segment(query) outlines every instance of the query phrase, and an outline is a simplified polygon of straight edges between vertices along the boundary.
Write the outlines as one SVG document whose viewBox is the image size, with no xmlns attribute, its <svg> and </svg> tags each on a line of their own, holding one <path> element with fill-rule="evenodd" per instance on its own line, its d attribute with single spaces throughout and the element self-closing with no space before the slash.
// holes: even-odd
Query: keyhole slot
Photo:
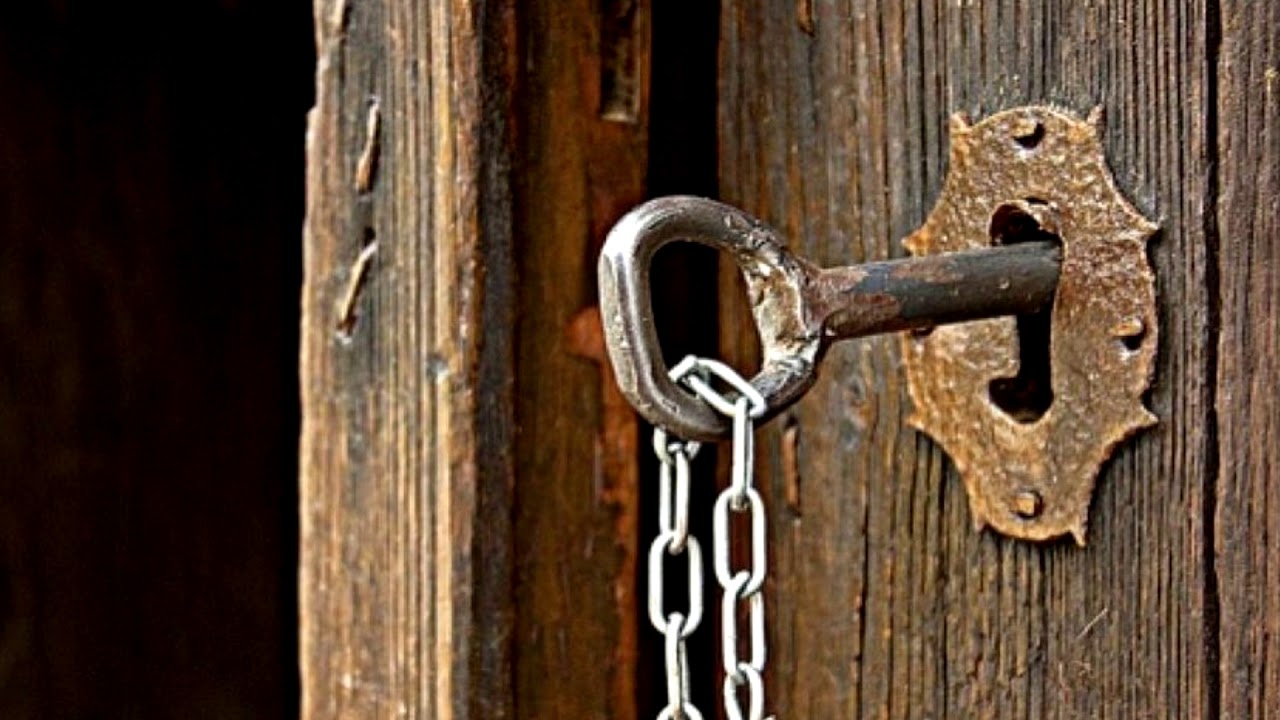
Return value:
<svg viewBox="0 0 1280 720">
<path fill-rule="evenodd" d="M 996 406 L 1020 423 L 1028 424 L 1038 421 L 1052 405 L 1054 398 L 1052 385 L 1050 343 L 1051 334 L 1052 302 L 1037 312 L 1017 316 L 1019 359 L 1018 374 L 1013 377 L 996 378 L 989 383 L 989 397 Z M 1005 246 L 1029 242 L 1050 242 L 1061 246 L 1061 238 L 1056 234 L 1045 230 L 1035 218 L 1022 207 L 1010 204 L 1001 206 L 993 213 L 989 231 L 993 246 Z M 1046 205 L 1043 201 L 1033 198 L 1026 198 L 1027 205 Z"/>
</svg>

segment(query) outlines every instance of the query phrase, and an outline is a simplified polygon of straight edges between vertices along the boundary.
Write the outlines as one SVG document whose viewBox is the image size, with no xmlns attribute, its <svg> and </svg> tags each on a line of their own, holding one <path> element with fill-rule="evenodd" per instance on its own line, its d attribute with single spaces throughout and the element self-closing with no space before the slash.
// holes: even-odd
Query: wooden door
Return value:
<svg viewBox="0 0 1280 720">
<path fill-rule="evenodd" d="M 1280 358 L 1280 204 L 1280 3 L 1238 1 L 1037 3 L 1014 0 L 862 1 L 764 0 L 683 7 L 638 1 L 317 0 L 318 92 L 310 130 L 302 366 L 302 655 L 305 717 L 652 718 L 661 689 L 655 636 L 639 611 L 638 547 L 651 532 L 646 435 L 602 369 L 592 266 L 605 230 L 631 204 L 668 191 L 718 195 L 777 226 L 799 252 L 828 265 L 904 255 L 900 239 L 922 223 L 946 176 L 947 117 L 1048 102 L 1079 113 L 1104 105 L 1108 157 L 1122 192 L 1162 229 L 1151 245 L 1161 316 L 1158 370 L 1149 401 L 1161 424 L 1122 447 L 1103 470 L 1090 513 L 1089 545 L 1030 544 L 971 530 L 965 493 L 942 451 L 903 423 L 909 408 L 896 340 L 883 337 L 834 349 L 809 397 L 760 431 L 757 464 L 771 516 L 769 705 L 782 717 L 1280 718 Z M 714 270 L 714 258 L 690 251 L 658 269 L 666 351 L 713 353 L 749 371 L 756 343 L 733 269 Z M 710 629 L 694 649 L 704 710 L 718 697 Z M 709 478 L 694 500 L 709 512 Z"/>
</svg>

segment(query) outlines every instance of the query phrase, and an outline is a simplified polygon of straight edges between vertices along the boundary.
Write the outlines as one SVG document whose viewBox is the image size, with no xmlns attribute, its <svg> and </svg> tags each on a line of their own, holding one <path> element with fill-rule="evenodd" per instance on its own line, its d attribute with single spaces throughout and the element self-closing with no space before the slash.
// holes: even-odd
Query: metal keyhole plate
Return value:
<svg viewBox="0 0 1280 720">
<path fill-rule="evenodd" d="M 908 422 L 937 441 L 951 458 L 967 489 L 975 528 L 987 526 L 1014 537 L 1040 541 L 1069 534 L 1083 545 L 1091 496 L 1100 467 L 1119 443 L 1157 420 L 1141 399 L 1152 379 L 1157 340 L 1154 278 L 1146 256 L 1146 243 L 1157 229 L 1121 196 L 1106 165 L 1101 139 L 1102 113 L 1096 108 L 1084 122 L 1052 107 L 1026 107 L 1002 112 L 972 126 L 960 114 L 951 119 L 949 172 L 941 196 L 924 225 L 903 241 L 914 256 L 982 248 L 1010 239 L 998 236 L 1013 218 L 1041 237 L 1052 236 L 1061 241 L 1063 257 L 1059 282 L 1049 319 L 1046 388 L 1039 388 L 1040 404 L 1016 410 L 993 399 L 993 390 L 1018 381 L 1026 336 L 1020 344 L 1018 319 L 1007 317 L 949 326 L 903 336 L 908 388 L 916 410 Z"/>
</svg>

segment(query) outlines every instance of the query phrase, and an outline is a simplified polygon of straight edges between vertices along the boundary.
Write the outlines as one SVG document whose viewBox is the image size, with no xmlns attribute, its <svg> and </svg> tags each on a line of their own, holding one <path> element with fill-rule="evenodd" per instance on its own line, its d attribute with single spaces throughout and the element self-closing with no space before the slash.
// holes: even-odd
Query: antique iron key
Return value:
<svg viewBox="0 0 1280 720">
<path fill-rule="evenodd" d="M 650 306 L 648 269 L 652 256 L 664 245 L 675 240 L 694 241 L 728 253 L 744 274 L 763 348 L 764 366 L 750 382 L 767 400 L 766 420 L 799 399 L 814 381 L 823 352 L 835 341 L 997 316 L 1036 312 L 1052 300 L 1059 274 L 1060 249 L 1048 241 L 957 253 L 822 269 L 789 251 L 771 228 L 736 208 L 705 198 L 676 196 L 656 199 L 634 209 L 616 224 L 603 249 L 599 273 L 602 315 L 614 370 L 622 391 L 646 420 L 690 439 L 713 441 L 727 436 L 731 429 L 725 418 L 674 385 L 662 360 Z"/>
<path fill-rule="evenodd" d="M 903 330 L 937 328 L 905 339 L 902 354 L 914 410 L 907 422 L 932 436 L 949 454 L 966 485 L 976 528 L 991 526 L 1012 536 L 1041 541 L 1069 533 L 1083 544 L 1089 503 L 1098 469 L 1120 441 L 1157 421 L 1142 400 L 1153 373 L 1157 331 L 1154 277 L 1146 257 L 1146 243 L 1157 228 L 1121 196 L 1105 163 L 1100 108 L 1082 120 L 1053 107 L 1027 107 L 1004 111 L 973 125 L 961 115 L 952 117 L 949 171 L 943 192 L 925 224 L 903 241 L 913 258 L 823 269 L 789 251 L 772 229 L 739 209 L 694 196 L 661 198 L 639 206 L 617 223 L 607 239 L 599 264 L 601 311 L 609 354 L 621 390 L 645 419 L 686 439 L 709 441 L 729 435 L 729 420 L 671 380 L 658 347 L 649 296 L 649 264 L 656 250 L 675 239 L 702 243 L 729 254 L 743 273 L 763 351 L 763 365 L 750 384 L 766 400 L 760 423 L 790 406 L 813 385 L 822 355 L 838 340 Z M 1016 391 L 1026 357 L 1020 357 L 1021 329 L 1013 317 L 1035 314 L 1043 321 L 1038 341 L 1046 372 L 1021 405 Z"/>
</svg>

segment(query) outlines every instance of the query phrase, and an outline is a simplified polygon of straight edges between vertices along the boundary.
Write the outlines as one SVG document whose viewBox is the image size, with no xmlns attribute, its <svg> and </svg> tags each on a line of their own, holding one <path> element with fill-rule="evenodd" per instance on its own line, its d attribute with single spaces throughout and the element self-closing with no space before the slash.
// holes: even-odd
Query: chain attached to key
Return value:
<svg viewBox="0 0 1280 720">
<path fill-rule="evenodd" d="M 665 431 L 657 429 L 654 436 L 654 449 L 660 461 L 659 486 L 659 533 L 650 547 L 648 558 L 648 577 L 649 581 L 648 612 L 651 624 L 665 637 L 664 650 L 668 704 L 659 716 L 658 720 L 702 720 L 702 716 L 692 704 L 689 695 L 689 676 L 685 641 L 700 624 L 703 611 L 702 585 L 703 571 L 701 547 L 697 539 L 688 534 L 689 478 L 690 461 L 700 448 L 698 442 L 670 441 Z M 689 597 L 687 614 L 679 612 L 664 613 L 664 555 L 687 557 Z"/>
<path fill-rule="evenodd" d="M 671 380 L 684 386 L 718 412 L 733 420 L 731 482 L 714 503 L 713 538 L 714 573 L 723 592 L 721 611 L 721 653 L 724 671 L 723 697 L 726 716 L 731 720 L 763 720 L 765 703 L 763 673 L 767 659 L 763 586 L 767 570 L 765 509 L 762 498 L 754 486 L 753 459 L 754 422 L 766 412 L 766 400 L 752 385 L 729 367 L 716 361 L 689 356 L 670 371 Z M 701 446 L 696 442 L 673 439 L 660 427 L 654 433 L 654 450 L 659 460 L 659 534 L 650 547 L 648 562 L 649 584 L 648 610 L 651 623 L 663 634 L 668 702 L 657 720 L 702 720 L 702 716 L 690 700 L 686 640 L 699 625 L 703 612 L 703 570 L 701 548 L 696 538 L 689 535 L 689 463 Z M 664 556 L 687 556 L 689 591 L 688 614 L 664 612 Z M 751 561 L 747 568 L 735 570 L 730 566 L 733 543 L 730 528 L 730 513 L 749 515 Z M 750 652 L 746 661 L 739 657 L 739 610 L 745 609 Z M 732 400 L 714 389 L 710 383 L 713 375 L 738 393 Z M 747 714 L 742 713 L 740 693 L 745 686 L 747 695 Z"/>
</svg>

